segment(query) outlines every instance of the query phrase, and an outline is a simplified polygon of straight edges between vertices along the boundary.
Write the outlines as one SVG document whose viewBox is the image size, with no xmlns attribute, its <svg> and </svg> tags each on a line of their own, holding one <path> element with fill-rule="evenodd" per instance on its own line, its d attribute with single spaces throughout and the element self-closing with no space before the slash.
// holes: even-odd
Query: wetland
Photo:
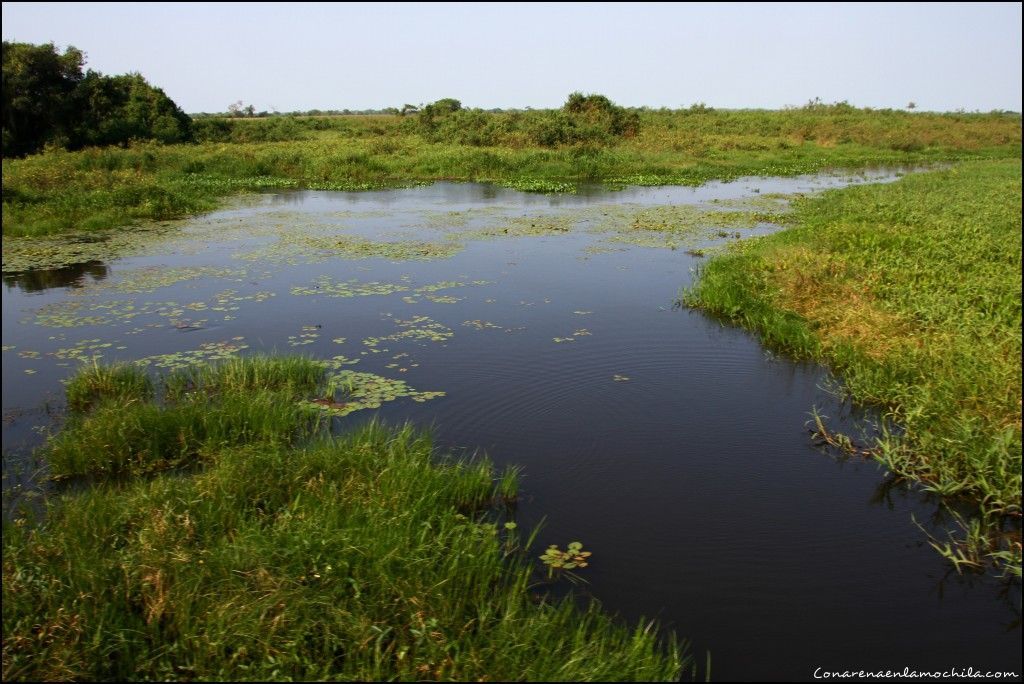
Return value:
<svg viewBox="0 0 1024 684">
<path fill-rule="evenodd" d="M 436 449 L 466 457 L 484 452 L 497 469 L 518 468 L 517 530 L 537 528 L 537 549 L 579 538 L 592 555 L 575 590 L 631 624 L 644 617 L 688 639 L 698 662 L 711 651 L 715 679 L 808 679 L 815 664 L 827 669 L 966 666 L 1020 671 L 1020 583 L 989 572 L 960 574 L 928 542 L 958 528 L 937 494 L 889 475 L 877 462 L 820 445 L 812 438 L 813 410 L 833 429 L 870 443 L 881 427 L 879 413 L 851 401 L 842 380 L 820 365 L 775 353 L 748 332 L 684 304 L 709 260 L 790 226 L 794 204 L 827 189 L 902 183 L 910 168 L 871 171 L 738 179 L 687 186 L 576 186 L 573 194 L 545 194 L 488 184 L 439 182 L 418 187 L 358 192 L 276 189 L 239 197 L 208 214 L 131 229 L 75 236 L 4 237 L 3 420 L 5 516 L 19 515 L 53 487 L 46 477 L 84 475 L 89 469 L 40 460 L 37 450 L 65 421 L 65 382 L 83 367 L 126 362 L 157 378 L 259 353 L 317 359 L 343 394 L 309 402 L 338 432 L 380 442 L 376 422 L 430 429 Z"/>
</svg>

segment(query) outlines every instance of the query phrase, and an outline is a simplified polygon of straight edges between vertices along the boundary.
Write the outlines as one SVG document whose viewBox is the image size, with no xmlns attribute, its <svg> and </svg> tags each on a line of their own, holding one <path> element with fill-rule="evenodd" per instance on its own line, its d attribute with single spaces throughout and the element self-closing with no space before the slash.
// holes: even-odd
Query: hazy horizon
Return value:
<svg viewBox="0 0 1024 684">
<path fill-rule="evenodd" d="M 470 108 L 558 108 L 571 91 L 602 93 L 621 105 L 678 108 L 700 102 L 727 109 L 777 109 L 819 98 L 825 102 L 847 101 L 856 107 L 903 108 L 913 101 L 921 111 L 1021 110 L 1021 4 L 773 4 L 630 5 L 400 4 L 351 5 L 119 4 L 3 3 L 3 40 L 76 46 L 87 54 L 86 67 L 108 74 L 138 71 L 189 112 L 221 112 L 238 99 L 260 110 L 281 111 L 381 109 L 454 97 Z"/>
</svg>

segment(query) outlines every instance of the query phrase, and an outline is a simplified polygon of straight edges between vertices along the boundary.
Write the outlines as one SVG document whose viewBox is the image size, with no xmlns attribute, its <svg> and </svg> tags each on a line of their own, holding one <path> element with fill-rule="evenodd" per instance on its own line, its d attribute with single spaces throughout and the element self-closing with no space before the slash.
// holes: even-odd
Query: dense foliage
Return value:
<svg viewBox="0 0 1024 684">
<path fill-rule="evenodd" d="M 640 129 L 640 118 L 638 113 L 616 105 L 603 95 L 585 95 L 577 92 L 570 95 L 564 106 L 558 110 L 516 111 L 497 116 L 482 109 L 464 109 L 458 100 L 446 98 L 424 106 L 406 125 L 406 130 L 418 133 L 431 142 L 445 142 L 476 146 L 536 146 L 550 148 L 565 145 L 585 144 L 606 146 L 619 139 L 636 137 Z"/>
<path fill-rule="evenodd" d="M 3 157 L 22 156 L 40 151 L 47 144 L 75 150 L 90 145 L 123 145 L 135 140 L 156 140 L 167 144 L 191 140 L 191 120 L 161 89 L 153 87 L 139 74 L 106 76 L 91 70 L 83 74 L 84 53 L 70 46 L 61 55 L 53 44 L 37 45 L 4 41 L 2 47 Z"/>
</svg>

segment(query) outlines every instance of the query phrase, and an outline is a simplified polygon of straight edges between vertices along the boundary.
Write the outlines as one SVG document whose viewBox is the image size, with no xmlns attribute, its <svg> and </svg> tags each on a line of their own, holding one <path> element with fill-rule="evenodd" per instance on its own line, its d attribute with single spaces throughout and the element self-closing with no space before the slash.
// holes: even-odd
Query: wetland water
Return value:
<svg viewBox="0 0 1024 684">
<path fill-rule="evenodd" d="M 404 397 L 340 418 L 340 428 L 373 418 L 434 427 L 439 446 L 487 453 L 497 464 L 518 464 L 524 473 L 517 519 L 527 529 L 544 519 L 538 547 L 580 539 L 593 554 L 585 590 L 631 621 L 645 615 L 691 639 L 700 661 L 710 648 L 714 679 L 811 679 L 815 669 L 1021 670 L 1020 585 L 952 574 L 913 521 L 939 525 L 935 503 L 918 493 L 889 485 L 875 464 L 836 458 L 814 447 L 805 426 L 812 406 L 850 428 L 857 418 L 827 388 L 834 383 L 821 368 L 771 356 L 750 335 L 673 304 L 702 261 L 698 251 L 744 236 L 766 234 L 786 204 L 777 196 L 893 177 L 874 174 L 853 178 L 830 176 L 711 183 L 700 188 L 651 188 L 561 196 L 532 195 L 486 185 L 448 184 L 382 192 L 291 192 L 248 197 L 221 211 L 108 243 L 51 242 L 28 249 L 14 241 L 4 243 L 3 345 L 4 483 L 8 507 L 33 486 L 34 465 L 26 454 L 60 415 L 62 380 L 83 360 L 144 360 L 154 373 L 192 361 L 255 352 L 300 353 L 352 363 L 345 368 L 405 382 Z"/>
</svg>

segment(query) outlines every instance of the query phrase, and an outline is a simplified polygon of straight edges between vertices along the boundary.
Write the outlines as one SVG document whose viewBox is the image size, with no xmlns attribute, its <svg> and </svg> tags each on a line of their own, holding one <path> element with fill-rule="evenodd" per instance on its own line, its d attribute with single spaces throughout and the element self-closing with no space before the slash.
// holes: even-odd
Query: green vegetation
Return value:
<svg viewBox="0 0 1024 684">
<path fill-rule="evenodd" d="M 60 55 L 52 43 L 40 46 L 4 41 L 2 45 L 3 84 L 2 89 L 3 116 L 2 149 L 4 158 L 36 153 L 46 145 L 75 149 L 87 146 L 125 144 L 134 140 L 156 140 L 167 144 L 192 140 L 191 119 L 158 88 L 152 86 L 139 74 L 104 76 L 91 70 L 83 75 L 84 54 L 79 50 L 70 46 Z"/>
<path fill-rule="evenodd" d="M 927 490 L 975 502 L 979 518 L 966 522 L 966 543 L 934 543 L 959 566 L 981 566 L 987 556 L 1020 576 L 1021 537 L 1002 533 L 1005 524 L 1021 515 L 1021 162 L 1017 161 L 966 163 L 947 170 L 908 176 L 896 183 L 851 187 L 796 201 L 792 228 L 766 238 L 738 243 L 731 251 L 708 262 L 684 301 L 757 330 L 769 346 L 827 363 L 840 374 L 850 395 L 858 401 L 885 407 L 885 417 L 898 428 L 878 439 L 871 451 L 892 473 L 922 482 Z"/>
<path fill-rule="evenodd" d="M 392 430 L 373 423 L 339 438 L 311 437 L 309 417 L 316 414 L 295 401 L 317 387 L 323 367 L 310 360 L 263 358 L 203 367 L 172 375 L 159 402 L 141 395 L 130 373 L 90 368 L 71 385 L 88 389 L 89 399 L 48 449 L 64 455 L 52 463 L 56 473 L 83 472 L 97 477 L 92 487 L 52 498 L 41 523 L 18 517 L 3 524 L 3 675 L 5 680 L 135 679 L 304 680 L 675 680 L 691 661 L 673 640 L 663 641 L 648 624 L 629 630 L 603 614 L 594 602 L 582 609 L 572 599 L 554 600 L 534 593 L 544 582 L 542 569 L 524 553 L 531 544 L 497 516 L 502 503 L 515 500 L 515 471 L 499 475 L 487 461 L 458 462 L 435 452 L 428 438 L 408 428 Z M 160 475 L 161 466 L 182 465 L 184 451 L 200 455 L 203 467 Z M 120 463 L 121 440 L 134 451 Z"/>
<path fill-rule="evenodd" d="M 748 175 L 792 175 L 834 168 L 855 169 L 883 165 L 917 165 L 968 158 L 1016 158 L 1020 155 L 1021 121 L 1019 113 L 941 114 L 857 109 L 844 104 L 777 111 L 718 111 L 707 108 L 667 111 L 624 111 L 596 96 L 584 96 L 576 112 L 575 98 L 557 111 L 489 113 L 450 105 L 433 114 L 427 128 L 417 116 L 287 117 L 197 120 L 196 144 L 137 143 L 129 147 L 89 148 L 73 152 L 58 150 L 3 162 L 3 233 L 5 237 L 106 230 L 149 220 L 164 220 L 214 208 L 222 196 L 270 188 L 366 189 L 444 180 L 496 182 L 529 191 L 566 192 L 587 181 L 618 185 L 699 184 L 712 179 L 731 179 Z M 550 121 L 565 121 L 566 131 L 550 139 L 530 133 Z"/>
<path fill-rule="evenodd" d="M 402 128 L 408 131 L 418 133 L 427 141 L 491 147 L 520 147 L 527 146 L 551 148 L 567 145 L 589 145 L 606 146 L 622 138 L 633 138 L 640 132 L 640 114 L 613 104 L 609 99 L 601 95 L 584 95 L 578 92 L 571 94 L 562 109 L 510 113 L 499 116 L 477 109 L 464 109 L 458 100 L 447 98 L 428 105 L 419 110 L 415 119 L 409 119 Z"/>
<path fill-rule="evenodd" d="M 76 413 L 84 413 L 105 397 L 117 396 L 126 401 L 145 401 L 153 397 L 154 387 L 150 378 L 139 366 L 127 364 L 117 364 L 102 366 L 95 362 L 90 366 L 84 366 L 80 372 L 68 381 L 65 392 L 67 397 L 69 410 Z"/>
</svg>

